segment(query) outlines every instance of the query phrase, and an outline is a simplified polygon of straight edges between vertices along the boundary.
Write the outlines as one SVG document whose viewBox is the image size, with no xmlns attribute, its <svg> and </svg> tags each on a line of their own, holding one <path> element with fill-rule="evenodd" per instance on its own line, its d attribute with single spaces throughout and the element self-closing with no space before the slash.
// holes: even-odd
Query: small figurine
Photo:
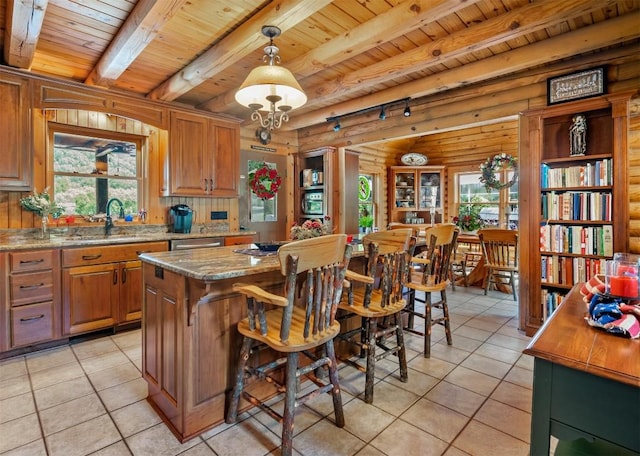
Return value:
<svg viewBox="0 0 640 456">
<path fill-rule="evenodd" d="M 579 114 L 572 117 L 572 124 L 570 130 L 570 155 L 572 156 L 585 155 L 586 151 L 586 141 L 587 121 L 585 115 Z"/>
</svg>

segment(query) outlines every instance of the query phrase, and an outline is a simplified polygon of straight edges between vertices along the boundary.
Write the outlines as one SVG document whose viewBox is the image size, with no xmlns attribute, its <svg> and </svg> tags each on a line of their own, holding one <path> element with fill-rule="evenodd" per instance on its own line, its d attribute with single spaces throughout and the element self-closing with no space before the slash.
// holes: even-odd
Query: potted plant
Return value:
<svg viewBox="0 0 640 456">
<path fill-rule="evenodd" d="M 453 222 L 459 227 L 462 232 L 475 233 L 479 229 L 484 227 L 485 223 L 480 214 L 483 205 L 477 204 L 467 204 L 460 206 L 458 215 L 453 218 Z"/>
</svg>

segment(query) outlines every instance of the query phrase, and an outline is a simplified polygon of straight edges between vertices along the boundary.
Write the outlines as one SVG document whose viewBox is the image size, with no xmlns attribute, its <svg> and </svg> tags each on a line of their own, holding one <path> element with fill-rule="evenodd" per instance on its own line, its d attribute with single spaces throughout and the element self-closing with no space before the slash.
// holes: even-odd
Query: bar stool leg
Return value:
<svg viewBox="0 0 640 456">
<path fill-rule="evenodd" d="M 292 352 L 287 354 L 286 378 L 285 380 L 286 388 L 283 420 L 281 456 L 291 456 L 293 452 L 293 440 L 294 420 L 298 378 L 297 379 L 298 356 L 298 352 Z"/>
<path fill-rule="evenodd" d="M 329 377 L 333 388 L 331 393 L 333 401 L 336 427 L 345 427 L 345 420 L 341 396 L 341 392 L 339 384 L 338 368 L 333 339 L 326 343 L 326 354 L 330 361 L 329 368 Z"/>
<path fill-rule="evenodd" d="M 430 347 L 432 327 L 431 321 L 432 317 L 432 299 L 431 292 L 425 292 L 425 318 L 424 341 L 424 358 L 430 358 Z"/>
<path fill-rule="evenodd" d="M 375 367 L 376 359 L 375 355 L 376 347 L 376 342 L 377 322 L 375 318 L 369 318 L 367 322 L 367 330 L 368 334 L 367 349 L 366 372 L 365 395 L 365 402 L 371 404 L 373 401 L 373 393 L 375 377 Z"/>
<path fill-rule="evenodd" d="M 245 367 L 248 361 L 253 343 L 253 340 L 245 337 L 243 340 L 242 346 L 238 362 L 234 387 L 231 397 L 226 419 L 225 421 L 229 424 L 236 422 L 239 405 L 240 397 L 242 393 L 244 385 L 244 375 Z"/>
</svg>

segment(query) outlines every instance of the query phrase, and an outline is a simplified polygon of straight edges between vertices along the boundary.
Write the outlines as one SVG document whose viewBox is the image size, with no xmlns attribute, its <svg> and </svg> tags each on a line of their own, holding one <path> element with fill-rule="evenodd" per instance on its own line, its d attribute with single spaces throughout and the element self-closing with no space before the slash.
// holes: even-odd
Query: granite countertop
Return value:
<svg viewBox="0 0 640 456">
<path fill-rule="evenodd" d="M 8 230 L 0 232 L 0 251 L 9 251 L 42 248 L 78 247 L 87 246 L 125 244 L 132 243 L 215 237 L 245 236 L 256 235 L 254 231 L 200 231 L 189 233 L 176 233 L 168 232 L 165 226 L 147 226 L 137 229 L 114 229 L 113 234 L 106 236 L 102 233 L 102 227 L 98 230 L 76 230 L 72 231 L 51 229 L 50 239 L 42 240 L 35 237 L 36 230 Z"/>
<path fill-rule="evenodd" d="M 256 255 L 234 252 L 249 249 L 251 245 L 238 245 L 224 247 L 182 250 L 166 252 L 142 253 L 139 258 L 143 261 L 179 274 L 188 277 L 206 281 L 211 281 L 243 276 L 251 274 L 274 271 L 279 269 L 279 261 L 275 251 L 270 255 L 262 255 L 260 251 L 256 251 Z"/>
<path fill-rule="evenodd" d="M 141 254 L 139 258 L 143 261 L 166 269 L 184 276 L 205 281 L 219 280 L 278 270 L 280 266 L 276 252 L 271 252 L 267 255 L 263 252 L 251 248 L 252 244 L 223 247 L 147 253 Z M 353 245 L 352 258 L 364 255 L 362 244 Z"/>
</svg>

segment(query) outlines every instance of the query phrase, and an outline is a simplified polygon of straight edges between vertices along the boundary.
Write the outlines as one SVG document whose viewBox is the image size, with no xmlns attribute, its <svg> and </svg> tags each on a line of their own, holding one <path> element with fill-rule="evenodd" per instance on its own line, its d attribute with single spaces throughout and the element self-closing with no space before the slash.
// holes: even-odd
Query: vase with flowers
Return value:
<svg viewBox="0 0 640 456">
<path fill-rule="evenodd" d="M 323 219 L 309 219 L 304 221 L 301 225 L 295 224 L 290 228 L 290 239 L 295 240 L 307 239 L 332 233 L 331 232 L 330 220 L 328 216 Z"/>
<path fill-rule="evenodd" d="M 460 228 L 461 232 L 474 233 L 485 226 L 485 220 L 481 217 L 480 212 L 483 206 L 476 204 L 467 204 L 460 207 L 458 215 L 453 218 L 453 223 Z"/>
<path fill-rule="evenodd" d="M 34 213 L 40 217 L 40 227 L 37 233 L 37 237 L 41 239 L 47 239 L 49 236 L 48 224 L 49 215 L 55 219 L 61 216 L 64 212 L 64 208 L 58 205 L 51 197 L 48 192 L 48 188 L 45 188 L 43 192 L 39 193 L 34 190 L 33 194 L 27 196 L 21 199 L 20 203 L 23 208 Z"/>
</svg>

